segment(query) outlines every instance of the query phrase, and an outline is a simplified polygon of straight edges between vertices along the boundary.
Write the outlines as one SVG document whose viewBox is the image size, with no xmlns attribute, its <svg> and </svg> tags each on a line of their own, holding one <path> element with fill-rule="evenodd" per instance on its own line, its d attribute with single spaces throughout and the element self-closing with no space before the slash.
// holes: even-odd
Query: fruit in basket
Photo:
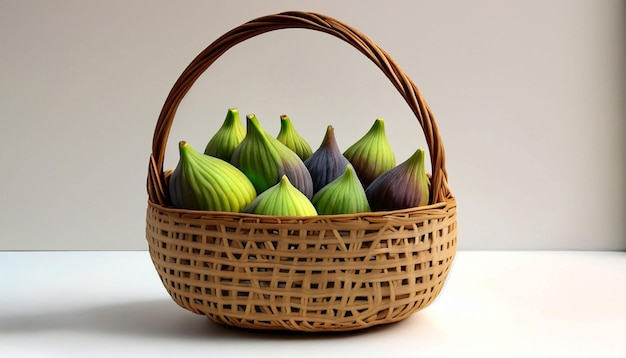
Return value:
<svg viewBox="0 0 626 358">
<path fill-rule="evenodd" d="M 309 199 L 299 190 L 293 186 L 286 175 L 283 175 L 278 183 L 269 188 L 255 198 L 244 210 L 244 212 L 262 215 L 289 216 L 313 216 L 317 215 L 317 211 Z"/>
<path fill-rule="evenodd" d="M 172 203 L 175 207 L 183 209 L 216 211 L 239 212 L 254 200 L 256 196 L 256 192 L 250 180 L 239 170 L 229 163 L 221 159 L 203 154 L 197 151 L 188 142 L 182 141 L 178 143 L 180 159 L 169 179 L 169 192 Z"/>
<path fill-rule="evenodd" d="M 230 161 L 233 152 L 245 136 L 246 130 L 241 122 L 238 110 L 235 108 L 229 108 L 225 119 L 222 125 L 209 141 L 205 147 L 204 154 L 219 158 L 226 161 Z"/>
<path fill-rule="evenodd" d="M 343 153 L 353 166 L 364 187 L 368 187 L 378 176 L 397 165 L 395 155 L 386 136 L 384 121 L 382 118 L 378 118 L 366 134 L 358 140 Z"/>
<path fill-rule="evenodd" d="M 331 125 L 328 125 L 323 141 L 319 147 L 304 163 L 311 175 L 313 183 L 313 190 L 314 194 L 329 183 L 344 173 L 349 161 L 344 157 L 339 148 L 335 138 L 334 129 Z"/>
<path fill-rule="evenodd" d="M 345 168 L 344 173 L 324 187 L 313 196 L 312 201 L 319 215 L 351 214 L 371 211 L 364 189 L 351 164 L 349 164 Z"/>
<path fill-rule="evenodd" d="M 277 138 L 278 140 L 297 154 L 303 161 L 310 157 L 312 153 L 312 149 L 308 143 L 296 130 L 291 120 L 288 116 L 284 114 L 280 116 L 280 129 Z"/>
<path fill-rule="evenodd" d="M 286 175 L 293 186 L 302 192 L 307 198 L 311 198 L 313 194 L 313 185 L 311 176 L 303 162 L 298 155 L 264 130 L 254 114 L 248 114 L 247 119 L 247 132 L 245 137 L 235 150 L 231 158 L 231 163 L 241 170 L 250 180 L 254 186 L 258 194 L 260 194 L 280 181 L 282 176 Z"/>
<path fill-rule="evenodd" d="M 379 211 L 396 210 L 420 206 L 428 205 L 429 201 L 429 179 L 425 170 L 424 163 L 424 150 L 418 148 L 415 153 L 404 162 L 382 174 L 371 183 L 365 191 L 370 205 L 373 211 Z"/>
</svg>

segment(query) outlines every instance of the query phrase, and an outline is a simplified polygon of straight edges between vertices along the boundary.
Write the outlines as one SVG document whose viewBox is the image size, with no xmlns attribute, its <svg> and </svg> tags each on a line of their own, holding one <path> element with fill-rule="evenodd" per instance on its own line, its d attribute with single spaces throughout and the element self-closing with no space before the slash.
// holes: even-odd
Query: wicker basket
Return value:
<svg viewBox="0 0 626 358">
<path fill-rule="evenodd" d="M 257 18 L 222 35 L 195 58 L 175 83 L 164 105 L 155 129 L 147 183 L 148 199 L 146 235 L 152 260 L 164 286 L 177 304 L 192 312 L 206 316 L 215 322 L 246 328 L 303 331 L 347 331 L 400 321 L 433 302 L 442 289 L 456 253 L 457 225 L 455 200 L 448 187 L 444 150 L 433 115 L 418 89 L 387 54 L 368 38 L 350 26 L 324 15 L 301 12 L 287 12 Z M 163 169 L 165 146 L 175 113 L 184 96 L 203 72 L 228 49 L 245 40 L 266 32 L 286 28 L 301 28 L 325 32 L 347 42 L 373 61 L 386 75 L 405 99 L 422 127 L 429 150 L 432 167 L 431 188 L 432 205 L 404 210 L 346 215 L 327 215 L 315 217 L 281 217 L 219 212 L 181 210 L 170 207 L 166 180 L 170 172 Z"/>
</svg>

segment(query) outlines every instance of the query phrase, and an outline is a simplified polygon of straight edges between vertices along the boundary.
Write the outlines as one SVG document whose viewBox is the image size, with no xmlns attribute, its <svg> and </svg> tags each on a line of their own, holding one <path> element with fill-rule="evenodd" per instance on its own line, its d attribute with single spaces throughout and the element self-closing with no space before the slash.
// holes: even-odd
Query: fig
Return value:
<svg viewBox="0 0 626 358">
<path fill-rule="evenodd" d="M 278 183 L 266 190 L 255 198 L 244 210 L 244 212 L 262 215 L 287 216 L 316 216 L 317 212 L 310 200 L 300 191 L 291 184 L 287 176 L 283 175 Z"/>
<path fill-rule="evenodd" d="M 370 206 L 373 211 L 380 211 L 397 210 L 427 205 L 429 204 L 429 179 L 425 170 L 424 163 L 424 150 L 418 148 L 415 153 L 404 162 L 387 171 L 374 180 L 365 190 Z"/>
<path fill-rule="evenodd" d="M 343 174 L 325 186 L 313 196 L 312 201 L 319 215 L 351 214 L 371 211 L 364 189 L 352 166 L 348 164 Z"/>
<path fill-rule="evenodd" d="M 223 123 L 206 145 L 204 152 L 205 155 L 216 157 L 226 161 L 230 161 L 232 154 L 235 149 L 241 142 L 245 136 L 246 131 L 240 119 L 238 109 L 234 108 L 229 108 L 225 119 Z"/>
<path fill-rule="evenodd" d="M 258 195 L 279 182 L 282 176 L 286 175 L 289 179 L 290 183 L 303 193 L 307 198 L 311 198 L 313 194 L 313 185 L 311 176 L 303 162 L 298 155 L 264 130 L 254 114 L 248 114 L 247 119 L 247 134 L 235 150 L 231 158 L 231 163 L 242 171 L 250 180 L 254 186 Z"/>
<path fill-rule="evenodd" d="M 296 130 L 291 120 L 288 116 L 284 114 L 280 116 L 281 123 L 279 132 L 277 136 L 277 139 L 286 146 L 293 151 L 304 161 L 312 155 L 312 149 L 308 143 Z"/>
<path fill-rule="evenodd" d="M 239 212 L 256 198 L 256 191 L 249 179 L 243 173 L 230 163 L 218 158 L 206 155 L 197 151 L 186 141 L 180 141 L 179 146 L 179 161 L 169 180 L 168 189 L 173 206 L 182 209 L 216 211 Z"/>
<path fill-rule="evenodd" d="M 317 193 L 319 190 L 338 177 L 343 174 L 349 162 L 343 155 L 340 150 L 336 141 L 334 129 L 331 125 L 328 125 L 322 142 L 319 147 L 304 163 L 312 177 L 313 185 L 313 194 Z"/>
<path fill-rule="evenodd" d="M 380 175 L 396 165 L 396 160 L 395 155 L 386 136 L 384 121 L 382 118 L 377 118 L 374 123 L 367 133 L 346 150 L 343 154 L 353 166 L 365 189 Z"/>
</svg>

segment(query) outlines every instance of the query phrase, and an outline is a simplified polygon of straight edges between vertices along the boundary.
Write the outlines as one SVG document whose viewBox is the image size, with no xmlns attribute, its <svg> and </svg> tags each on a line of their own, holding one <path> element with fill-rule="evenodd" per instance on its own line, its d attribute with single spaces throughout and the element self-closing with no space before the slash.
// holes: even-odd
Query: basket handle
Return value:
<svg viewBox="0 0 626 358">
<path fill-rule="evenodd" d="M 149 200 L 160 205 L 167 205 L 168 200 L 163 169 L 163 164 L 167 140 L 175 114 L 184 97 L 198 78 L 223 54 L 229 49 L 239 43 L 258 35 L 275 30 L 290 28 L 299 28 L 320 31 L 334 36 L 350 44 L 371 60 L 382 70 L 406 101 L 422 127 L 429 150 L 432 169 L 431 186 L 431 203 L 443 202 L 451 194 L 447 182 L 444 147 L 432 112 L 416 86 L 385 51 L 359 31 L 335 19 L 324 15 L 307 12 L 291 11 L 272 15 L 262 16 L 241 25 L 222 35 L 198 55 L 181 74 L 168 95 L 158 119 L 154 132 L 147 184 Z"/>
</svg>

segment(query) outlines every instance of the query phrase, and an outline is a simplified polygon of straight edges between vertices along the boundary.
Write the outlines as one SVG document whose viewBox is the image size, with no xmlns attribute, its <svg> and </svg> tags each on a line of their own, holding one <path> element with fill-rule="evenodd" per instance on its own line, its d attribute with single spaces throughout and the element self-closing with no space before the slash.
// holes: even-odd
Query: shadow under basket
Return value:
<svg viewBox="0 0 626 358">
<path fill-rule="evenodd" d="M 347 331 L 400 321 L 431 304 L 442 290 L 456 253 L 457 228 L 456 202 L 448 187 L 443 146 L 431 111 L 414 84 L 382 49 L 358 31 L 336 20 L 320 14 L 300 12 L 288 12 L 257 18 L 226 33 L 208 47 L 187 67 L 170 92 L 156 126 L 147 182 L 148 200 L 146 235 L 151 258 L 164 286 L 176 303 L 189 311 L 206 316 L 215 322 L 244 328 L 317 332 L 326 331 Z M 285 217 L 175 209 L 169 204 L 167 178 L 170 172 L 163 170 L 165 147 L 176 109 L 197 78 L 222 54 L 237 43 L 266 32 L 285 28 L 301 28 L 325 32 L 346 41 L 372 60 L 389 78 L 414 112 L 424 132 L 432 166 L 430 205 L 402 210 L 344 215 L 325 215 L 310 217 Z"/>
</svg>

